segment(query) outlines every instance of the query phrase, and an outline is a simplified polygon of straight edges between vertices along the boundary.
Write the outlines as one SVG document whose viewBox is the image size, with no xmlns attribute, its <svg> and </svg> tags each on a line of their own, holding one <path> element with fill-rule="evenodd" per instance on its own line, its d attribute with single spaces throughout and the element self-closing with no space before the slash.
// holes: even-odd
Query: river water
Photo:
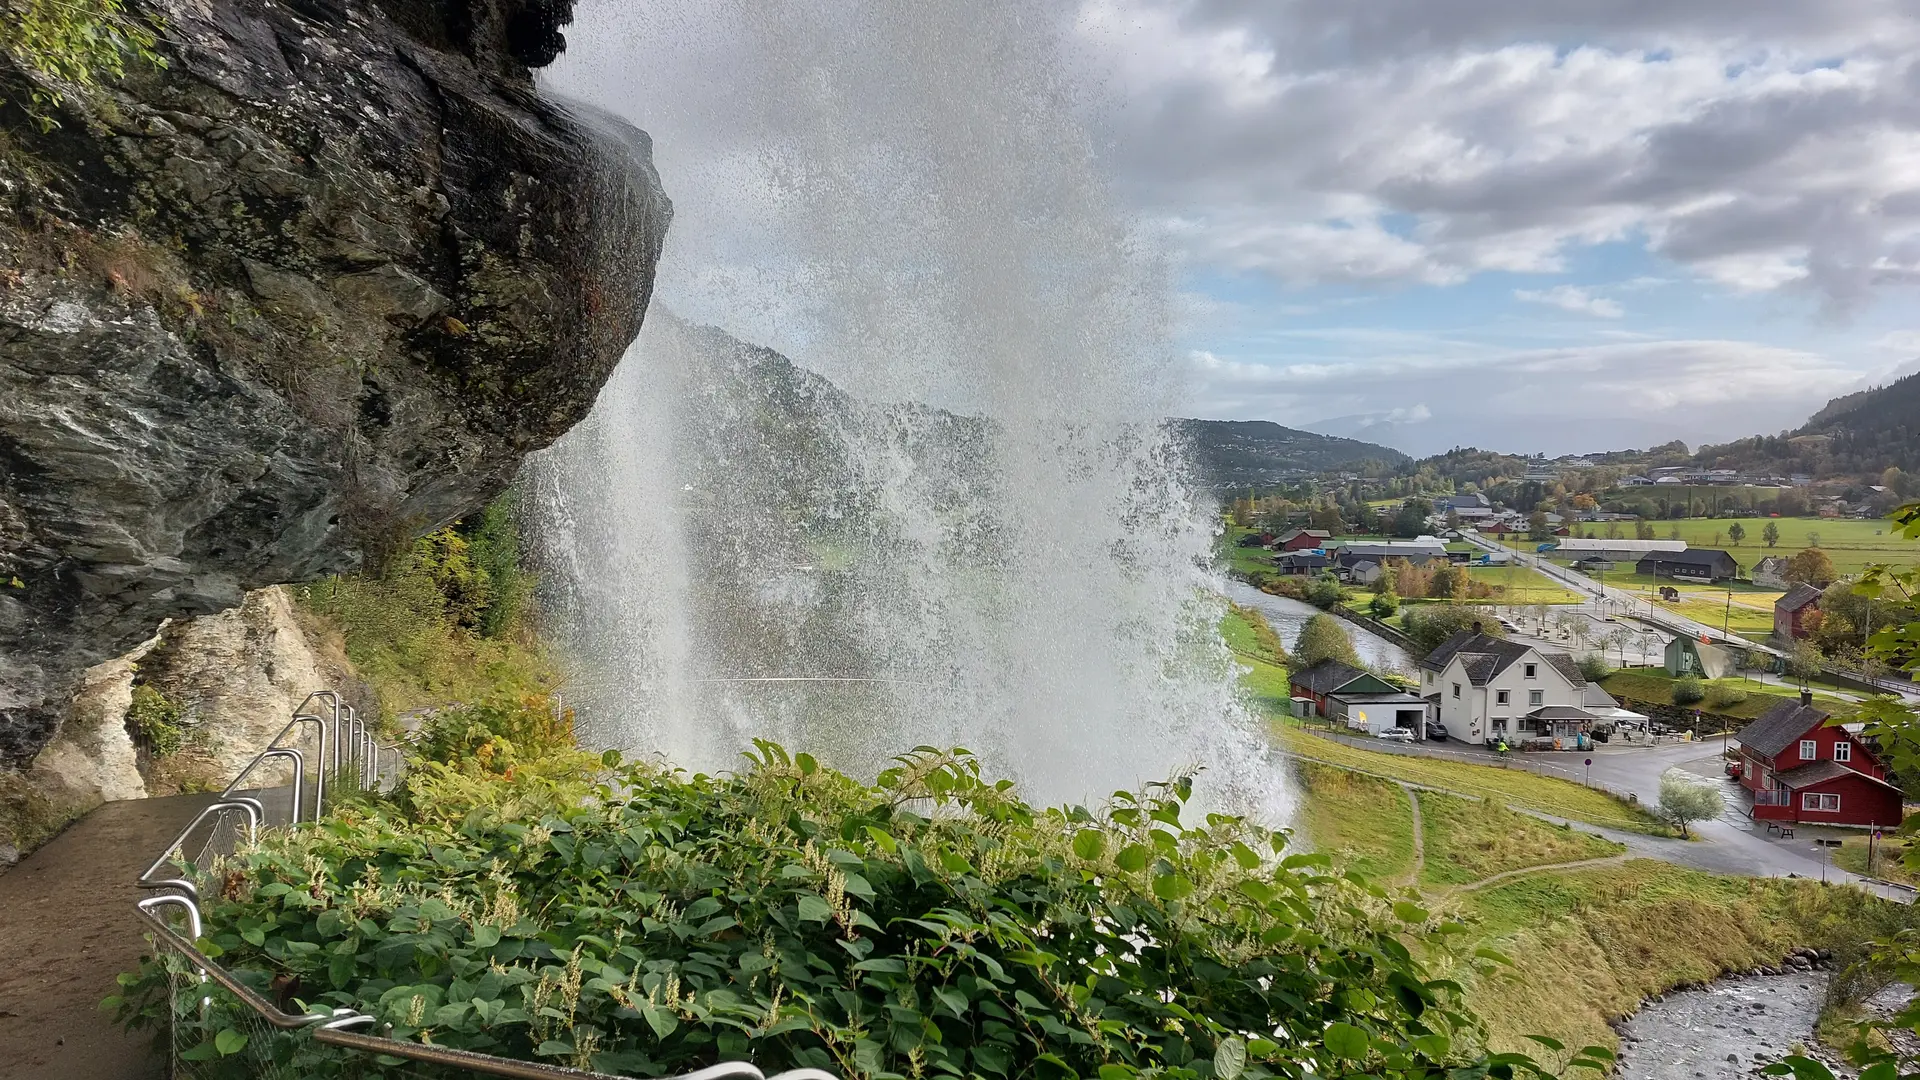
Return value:
<svg viewBox="0 0 1920 1080">
<path fill-rule="evenodd" d="M 1307 603 L 1266 593 L 1240 581 L 1228 581 L 1226 593 L 1235 603 L 1259 611 L 1275 629 L 1288 649 L 1292 649 L 1303 625 L 1321 611 Z M 1353 623 L 1342 620 L 1342 627 L 1346 631 L 1363 663 L 1377 670 L 1413 675 L 1417 672 L 1414 659 L 1401 648 Z"/>
<path fill-rule="evenodd" d="M 1759 1066 L 1788 1054 L 1795 1043 L 1810 1045 L 1828 977 L 1825 972 L 1808 972 L 1779 976 L 1743 976 L 1719 979 L 1705 988 L 1668 995 L 1661 1001 L 1645 1006 L 1624 1025 L 1617 1075 L 1625 1080 L 1717 1080 L 1749 1077 Z"/>
</svg>

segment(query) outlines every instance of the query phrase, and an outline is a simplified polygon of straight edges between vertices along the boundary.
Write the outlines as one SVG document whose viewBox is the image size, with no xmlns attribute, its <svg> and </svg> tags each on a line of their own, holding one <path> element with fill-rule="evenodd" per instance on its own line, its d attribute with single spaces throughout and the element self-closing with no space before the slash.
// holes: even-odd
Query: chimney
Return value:
<svg viewBox="0 0 1920 1080">
<path fill-rule="evenodd" d="M 1475 634 L 1481 634 L 1483 631 L 1483 624 L 1479 621 L 1475 621 L 1472 625 L 1472 629 Z"/>
<path fill-rule="evenodd" d="M 1810 688 L 1803 687 L 1800 695 L 1802 707 L 1812 707 L 1813 703 L 1813 696 Z"/>
</svg>

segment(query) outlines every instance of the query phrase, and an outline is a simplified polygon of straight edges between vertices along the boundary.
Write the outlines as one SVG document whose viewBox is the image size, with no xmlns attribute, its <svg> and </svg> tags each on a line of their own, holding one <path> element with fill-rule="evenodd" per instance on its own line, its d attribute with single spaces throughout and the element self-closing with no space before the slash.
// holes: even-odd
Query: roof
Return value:
<svg viewBox="0 0 1920 1080">
<path fill-rule="evenodd" d="M 1322 695 L 1328 694 L 1361 678 L 1370 674 L 1366 671 L 1329 658 L 1291 675 L 1290 680 L 1293 685 L 1304 687 L 1314 693 Z"/>
<path fill-rule="evenodd" d="M 1309 551 L 1297 551 L 1280 556 L 1275 560 L 1276 564 L 1309 567 L 1326 567 L 1333 565 L 1333 560 L 1325 555 Z"/>
<path fill-rule="evenodd" d="M 1477 685 L 1483 684 L 1532 650 L 1527 646 L 1497 638 L 1472 630 L 1464 630 L 1455 634 L 1420 662 L 1420 666 L 1443 671 L 1457 654 L 1462 657 L 1470 680 Z"/>
<path fill-rule="evenodd" d="M 1774 757 L 1807 732 L 1823 724 L 1832 714 L 1796 700 L 1787 700 L 1775 704 L 1753 722 L 1735 734 L 1735 739 L 1744 748 L 1766 757 Z"/>
<path fill-rule="evenodd" d="M 1596 709 L 1620 709 L 1619 702 L 1604 690 L 1598 683 L 1588 682 L 1585 686 L 1583 702 L 1586 707 Z"/>
<path fill-rule="evenodd" d="M 1353 692 L 1336 692 L 1328 696 L 1350 704 L 1427 704 L 1427 699 L 1405 691 L 1384 692 L 1362 691 Z"/>
<path fill-rule="evenodd" d="M 1870 774 L 1831 760 L 1821 760 L 1774 774 L 1777 782 L 1791 789 L 1803 789 L 1847 777 L 1858 778 L 1895 791 L 1900 790 L 1894 785 Z"/>
<path fill-rule="evenodd" d="M 1328 531 L 1315 529 L 1291 529 L 1279 536 L 1277 540 L 1284 542 L 1303 535 L 1319 539 L 1325 539 L 1330 538 L 1332 534 Z"/>
<path fill-rule="evenodd" d="M 1682 551 L 1653 551 L 1644 556 L 1641 561 L 1687 565 L 1714 566 L 1724 562 L 1739 565 L 1727 551 L 1712 549 L 1690 549 Z"/>
<path fill-rule="evenodd" d="M 1592 720 L 1598 718 L 1592 713 L 1580 707 L 1556 705 L 1557 706 L 1543 706 L 1526 714 L 1528 718 L 1542 720 Z"/>
<path fill-rule="evenodd" d="M 1541 654 L 1544 659 L 1563 674 L 1575 688 L 1587 687 L 1587 681 L 1580 669 L 1576 660 L 1569 654 L 1553 652 Z"/>
<path fill-rule="evenodd" d="M 1627 553 L 1678 552 L 1688 550 L 1685 541 L 1671 540 L 1641 540 L 1618 538 L 1566 538 L 1557 543 L 1557 550 L 1563 553 L 1582 552 L 1612 552 Z"/>
<path fill-rule="evenodd" d="M 1797 611 L 1818 601 L 1823 594 L 1821 590 L 1809 584 L 1802 582 L 1794 585 L 1776 604 L 1777 609 L 1790 612 Z"/>
</svg>

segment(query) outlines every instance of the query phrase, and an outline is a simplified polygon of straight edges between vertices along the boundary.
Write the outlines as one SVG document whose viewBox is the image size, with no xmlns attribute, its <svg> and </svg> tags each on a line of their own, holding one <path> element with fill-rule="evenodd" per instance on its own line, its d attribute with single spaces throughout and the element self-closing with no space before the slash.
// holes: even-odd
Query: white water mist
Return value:
<svg viewBox="0 0 1920 1080">
<path fill-rule="evenodd" d="M 1179 366 L 1168 342 L 1167 285 L 1096 174 L 1065 16 L 1021 0 L 920 3 L 701 2 L 584 5 L 553 88 L 621 113 L 652 132 L 677 215 L 658 286 L 666 307 L 779 349 L 797 362 L 655 310 L 588 421 L 533 464 L 538 522 L 559 628 L 581 670 L 572 693 L 588 738 L 706 769 L 730 767 L 751 736 L 775 737 L 869 776 L 888 756 L 920 743 L 969 746 L 1040 799 L 1091 800 L 1195 764 L 1211 770 L 1202 787 L 1273 817 L 1285 800 L 1233 691 L 1231 658 L 1213 632 L 1208 517 L 1185 492 L 1178 455 L 1159 423 L 1180 404 Z"/>
</svg>

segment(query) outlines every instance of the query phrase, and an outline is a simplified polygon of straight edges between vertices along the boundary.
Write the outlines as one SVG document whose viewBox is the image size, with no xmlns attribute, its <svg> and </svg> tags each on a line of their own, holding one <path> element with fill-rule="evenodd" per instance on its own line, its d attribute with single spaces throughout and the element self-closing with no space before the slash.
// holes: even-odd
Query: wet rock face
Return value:
<svg viewBox="0 0 1920 1080">
<path fill-rule="evenodd" d="M 347 570 L 407 537 L 479 507 L 506 483 L 520 460 L 580 420 L 640 324 L 670 213 L 644 132 L 537 99 L 523 58 L 550 59 L 570 4 L 521 0 L 147 0 L 166 27 L 165 70 L 141 67 L 103 93 L 69 93 L 46 131 L 19 110 L 40 75 L 0 60 L 0 410 L 0 769 L 24 767 L 52 736 L 81 672 L 149 638 L 163 620 L 233 608 L 248 589 Z"/>
</svg>

